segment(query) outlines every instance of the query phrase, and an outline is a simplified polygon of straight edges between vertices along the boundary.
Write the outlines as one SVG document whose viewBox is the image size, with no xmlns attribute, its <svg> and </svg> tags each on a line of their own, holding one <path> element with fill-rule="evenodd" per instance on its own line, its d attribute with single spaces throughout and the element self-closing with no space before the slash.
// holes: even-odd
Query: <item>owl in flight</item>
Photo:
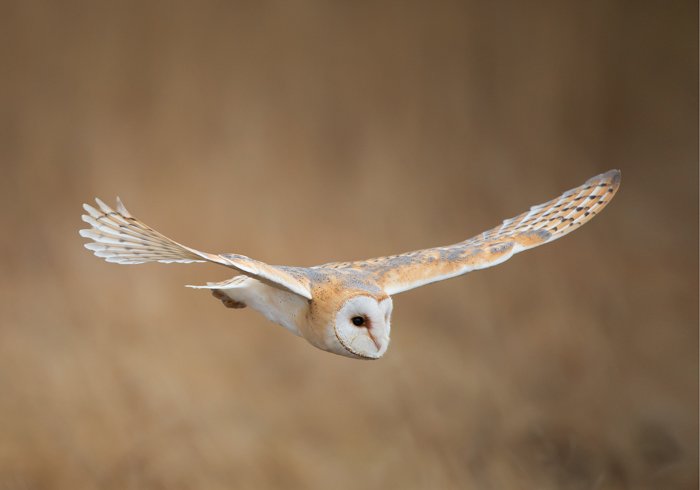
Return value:
<svg viewBox="0 0 700 490">
<path fill-rule="evenodd" d="M 84 203 L 87 214 L 81 217 L 92 228 L 80 230 L 80 236 L 92 240 L 84 246 L 107 261 L 122 264 L 136 264 L 148 262 L 212 262 L 234 269 L 238 275 L 226 281 L 191 287 L 208 289 L 229 308 L 250 307 L 322 350 L 357 359 L 378 359 L 384 355 L 389 345 L 393 294 L 502 263 L 517 253 L 555 240 L 571 232 L 594 217 L 610 202 L 619 188 L 621 175 L 618 170 L 610 170 L 557 197 L 472 238 L 455 244 L 360 261 L 327 264 L 310 267 L 275 266 L 238 254 L 212 254 L 196 250 L 173 241 L 132 216 L 117 197 L 116 211 L 97 199 L 98 209 Z"/>
</svg>

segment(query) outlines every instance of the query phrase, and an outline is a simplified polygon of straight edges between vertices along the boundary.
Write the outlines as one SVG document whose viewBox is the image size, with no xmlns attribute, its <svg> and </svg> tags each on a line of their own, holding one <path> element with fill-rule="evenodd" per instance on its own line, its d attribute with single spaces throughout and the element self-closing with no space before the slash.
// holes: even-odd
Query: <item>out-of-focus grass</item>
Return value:
<svg viewBox="0 0 700 490">
<path fill-rule="evenodd" d="M 662 9 L 650 3 L 598 2 L 579 4 L 405 3 L 386 5 L 313 2 L 88 5 L 70 2 L 18 2 L 4 6 L 0 18 L 1 200 L 0 359 L 0 488 L 413 488 L 664 489 L 697 487 L 698 290 L 697 223 L 697 5 L 684 1 Z M 227 272 L 212 266 L 117 266 L 98 261 L 80 246 L 80 204 L 96 195 L 107 199 L 119 194 L 135 214 L 177 240 L 206 250 L 239 252 L 274 263 L 305 264 L 368 257 L 461 240 L 615 166 L 623 171 L 622 190 L 604 214 L 570 237 L 518 257 L 499 267 L 396 296 L 392 348 L 381 362 L 357 362 L 320 352 L 249 311 L 228 311 L 205 293 L 186 290 L 180 285 L 226 278 Z"/>
</svg>

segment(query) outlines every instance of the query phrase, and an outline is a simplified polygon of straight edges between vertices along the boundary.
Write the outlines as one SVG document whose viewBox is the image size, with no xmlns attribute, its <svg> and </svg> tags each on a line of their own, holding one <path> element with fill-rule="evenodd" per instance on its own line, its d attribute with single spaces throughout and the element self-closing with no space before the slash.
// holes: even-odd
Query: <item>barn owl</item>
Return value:
<svg viewBox="0 0 700 490">
<path fill-rule="evenodd" d="M 379 359 L 389 347 L 393 304 L 392 295 L 435 282 L 502 263 L 517 253 L 555 240 L 571 232 L 594 217 L 611 201 L 620 186 L 620 171 L 612 170 L 589 179 L 582 185 L 566 192 L 468 240 L 451 245 L 360 261 L 331 263 L 310 267 L 275 266 L 238 254 L 214 254 L 202 252 L 173 241 L 131 215 L 118 197 L 115 211 L 97 198 L 98 209 L 87 204 L 82 205 L 87 213 L 81 217 L 92 228 L 80 230 L 80 236 L 92 240 L 84 246 L 106 261 L 122 264 L 138 264 L 148 262 L 178 263 L 211 262 L 233 269 L 238 274 L 229 280 L 190 287 L 207 289 L 228 308 L 243 308 L 248 306 L 322 350 L 356 359 Z"/>
</svg>

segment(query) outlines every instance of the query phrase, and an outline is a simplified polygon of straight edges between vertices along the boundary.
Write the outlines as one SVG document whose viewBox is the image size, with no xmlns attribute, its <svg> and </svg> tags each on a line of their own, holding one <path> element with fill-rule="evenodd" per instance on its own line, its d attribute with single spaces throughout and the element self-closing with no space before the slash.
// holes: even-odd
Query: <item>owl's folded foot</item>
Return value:
<svg viewBox="0 0 700 490">
<path fill-rule="evenodd" d="M 222 302 L 226 307 L 231 308 L 238 309 L 245 308 L 246 304 L 242 302 L 234 300 L 227 295 L 221 290 L 214 289 L 211 294 L 216 298 L 222 301 Z"/>
</svg>

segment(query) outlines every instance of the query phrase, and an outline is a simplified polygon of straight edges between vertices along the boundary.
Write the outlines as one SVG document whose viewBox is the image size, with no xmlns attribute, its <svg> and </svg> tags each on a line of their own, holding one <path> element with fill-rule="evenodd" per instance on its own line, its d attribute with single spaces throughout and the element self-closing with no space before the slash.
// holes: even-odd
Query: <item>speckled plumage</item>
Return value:
<svg viewBox="0 0 700 490">
<path fill-rule="evenodd" d="M 586 183 L 504 222 L 500 225 L 470 239 L 451 245 L 360 261 L 325 264 L 313 267 L 273 266 L 238 254 L 209 254 L 182 245 L 166 237 L 130 215 L 118 198 L 116 211 L 96 198 L 99 210 L 86 204 L 83 218 L 92 228 L 80 231 L 81 236 L 91 239 L 85 246 L 106 261 L 127 264 L 150 262 L 213 262 L 236 270 L 240 275 L 226 281 L 195 287 L 211 289 L 215 297 L 231 308 L 250 306 L 319 348 L 350 357 L 372 359 L 381 357 L 388 347 L 392 304 L 391 295 L 430 283 L 499 264 L 517 253 L 555 240 L 571 232 L 590 220 L 604 208 L 616 194 L 620 184 L 620 171 L 612 170 L 589 179 Z M 358 318 L 363 318 L 364 325 L 349 324 Z"/>
</svg>

